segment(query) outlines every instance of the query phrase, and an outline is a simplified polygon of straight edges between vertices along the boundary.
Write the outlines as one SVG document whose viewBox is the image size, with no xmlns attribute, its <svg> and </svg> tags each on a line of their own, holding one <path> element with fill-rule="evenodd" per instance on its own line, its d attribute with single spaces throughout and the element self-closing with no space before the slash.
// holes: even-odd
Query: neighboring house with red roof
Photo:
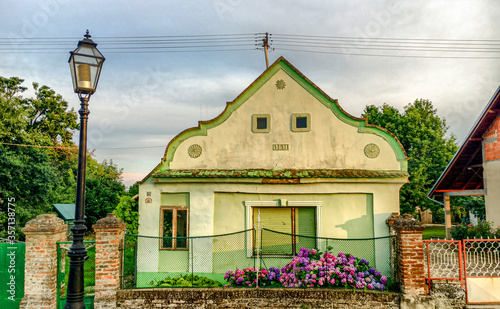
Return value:
<svg viewBox="0 0 500 309">
<path fill-rule="evenodd" d="M 500 122 L 500 86 L 496 91 L 479 117 L 462 145 L 450 162 L 447 167 L 428 194 L 430 197 L 435 196 L 444 196 L 447 228 L 451 228 L 450 205 L 450 196 L 485 196 L 486 220 L 493 222 L 496 227 L 500 225 Z"/>
<path fill-rule="evenodd" d="M 160 163 L 139 183 L 139 235 L 158 237 L 163 236 L 175 237 L 216 235 L 237 232 L 253 228 L 259 217 L 264 227 L 283 234 L 297 234 L 312 237 L 349 238 L 370 238 L 388 236 L 389 232 L 385 221 L 393 212 L 399 212 L 399 190 L 408 180 L 406 153 L 396 137 L 382 128 L 367 124 L 366 120 L 350 116 L 332 99 L 283 58 L 280 58 L 233 101 L 228 103 L 225 110 L 213 120 L 200 122 L 198 127 L 185 130 L 171 140 Z M 138 261 L 139 282 L 141 272 L 167 272 L 180 271 L 167 261 L 184 259 L 183 268 L 203 273 L 224 272 L 229 269 L 216 269 L 215 259 L 207 253 L 215 249 L 215 242 L 207 241 L 203 249 L 192 249 L 186 241 L 150 241 L 140 238 L 138 244 L 138 256 L 150 256 L 148 260 Z M 287 245 L 275 250 L 274 255 L 289 256 L 302 246 L 316 247 L 325 245 L 316 241 L 301 243 L 299 237 L 286 237 Z M 364 249 L 375 266 L 377 259 L 388 259 L 388 241 Z M 247 252 L 242 258 L 252 258 L 255 239 L 248 239 L 241 245 Z M 279 240 L 267 240 L 268 246 Z M 197 258 L 203 259 L 204 263 L 196 263 Z"/>
</svg>

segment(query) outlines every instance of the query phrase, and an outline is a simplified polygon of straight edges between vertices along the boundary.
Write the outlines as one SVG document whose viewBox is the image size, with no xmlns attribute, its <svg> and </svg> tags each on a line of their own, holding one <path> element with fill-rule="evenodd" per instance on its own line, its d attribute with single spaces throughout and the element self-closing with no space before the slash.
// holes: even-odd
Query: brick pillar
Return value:
<svg viewBox="0 0 500 309">
<path fill-rule="evenodd" d="M 26 236 L 25 271 L 25 294 L 20 304 L 20 308 L 46 309 L 51 308 L 55 309 L 57 306 L 57 249 L 56 242 L 61 241 L 66 241 L 66 236 L 67 226 L 62 219 L 57 218 L 55 214 L 38 215 L 35 219 L 29 221 L 22 230 Z"/>
<path fill-rule="evenodd" d="M 116 308 L 116 291 L 120 286 L 121 264 L 121 250 L 123 247 L 123 242 L 126 225 L 121 219 L 117 218 L 115 214 L 108 214 L 105 218 L 99 219 L 93 227 L 96 237 L 95 261 L 96 265 L 95 272 L 95 291 L 94 308 Z"/>
<path fill-rule="evenodd" d="M 399 268 L 398 273 L 398 277 L 401 287 L 403 293 L 417 295 L 427 294 L 427 286 L 425 283 L 423 242 L 422 239 L 422 234 L 425 228 L 419 221 L 414 219 L 411 215 L 406 214 L 394 221 L 393 227 L 397 233 L 398 251 L 398 264 Z"/>
</svg>

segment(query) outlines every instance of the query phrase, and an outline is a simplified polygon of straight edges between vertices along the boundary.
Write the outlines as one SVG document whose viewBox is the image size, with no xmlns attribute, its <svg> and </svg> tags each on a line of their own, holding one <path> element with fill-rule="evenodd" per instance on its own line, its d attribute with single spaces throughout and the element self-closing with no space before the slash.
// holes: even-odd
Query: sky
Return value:
<svg viewBox="0 0 500 309">
<path fill-rule="evenodd" d="M 128 186 L 141 179 L 159 163 L 170 140 L 185 129 L 197 126 L 198 121 L 213 119 L 266 69 L 264 51 L 254 48 L 262 33 L 268 32 L 271 38 L 269 56 L 270 63 L 282 56 L 331 97 L 338 100 L 341 107 L 353 116 L 360 117 L 366 105 L 380 106 L 386 103 L 401 110 L 416 99 L 428 99 L 432 101 L 440 117 L 446 118 L 450 133 L 461 143 L 500 84 L 500 3 L 496 0 L 431 0 L 413 1 L 387 0 L 271 1 L 267 0 L 149 1 L 94 1 L 52 0 L 28 1 L 0 0 L 0 76 L 23 78 L 27 87 L 33 82 L 49 86 L 64 97 L 72 109 L 79 110 L 79 99 L 73 91 L 68 62 L 69 54 L 88 29 L 98 48 L 106 58 L 96 93 L 90 99 L 88 133 L 88 146 L 98 161 L 111 160 L 123 170 L 123 181 Z M 200 48 L 170 50 L 164 49 L 125 49 L 135 43 L 126 38 L 163 37 L 175 38 L 217 38 L 230 43 L 236 36 L 249 45 L 243 50 L 231 47 L 212 48 L 210 52 Z M 381 40 L 393 40 L 399 44 L 403 42 L 425 42 L 427 49 L 423 50 L 416 45 L 411 50 L 379 49 Z M 28 49 L 20 43 L 43 38 L 60 44 L 57 49 Z M 333 38 L 349 38 L 355 43 L 349 47 L 337 48 L 330 42 L 327 49 L 320 46 Z M 449 51 L 465 43 L 472 44 L 469 51 Z M 121 45 L 112 44 L 113 40 L 121 40 Z M 437 48 L 446 42 L 446 50 Z M 428 46 L 436 46 L 433 52 Z"/>
</svg>

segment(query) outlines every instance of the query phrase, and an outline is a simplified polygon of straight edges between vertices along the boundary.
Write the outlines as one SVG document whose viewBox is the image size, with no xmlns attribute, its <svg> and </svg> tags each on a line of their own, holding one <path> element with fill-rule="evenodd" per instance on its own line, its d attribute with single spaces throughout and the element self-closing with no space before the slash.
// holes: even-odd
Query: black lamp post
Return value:
<svg viewBox="0 0 500 309">
<path fill-rule="evenodd" d="M 87 122 L 89 113 L 88 106 L 88 102 L 90 97 L 96 90 L 102 66 L 105 59 L 101 53 L 96 48 L 97 44 L 92 41 L 88 29 L 83 40 L 79 41 L 78 46 L 71 54 L 69 61 L 75 94 L 77 92 L 81 102 L 80 120 L 79 158 L 78 165 L 76 203 L 74 225 L 71 229 L 73 236 L 73 242 L 68 253 L 70 260 L 69 278 L 65 308 L 73 308 L 84 309 L 84 263 L 87 258 L 87 253 L 84 243 L 84 236 L 86 229 L 84 218 L 85 198 L 85 185 L 87 142 Z"/>
</svg>

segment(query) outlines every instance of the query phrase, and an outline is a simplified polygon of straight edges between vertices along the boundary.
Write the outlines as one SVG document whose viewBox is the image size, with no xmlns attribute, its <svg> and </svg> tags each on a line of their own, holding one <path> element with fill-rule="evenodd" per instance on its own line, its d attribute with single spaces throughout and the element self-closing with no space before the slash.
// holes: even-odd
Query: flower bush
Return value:
<svg viewBox="0 0 500 309">
<path fill-rule="evenodd" d="M 317 250 L 311 249 L 301 248 L 299 254 L 281 270 L 282 274 L 279 281 L 286 287 L 348 287 L 361 289 L 368 288 L 366 289 L 386 290 L 387 277 L 383 276 L 380 272 L 369 266 L 369 262 L 363 259 L 359 259 L 349 254 L 340 253 L 336 256 L 327 251 L 318 256 Z"/>
<path fill-rule="evenodd" d="M 387 277 L 383 276 L 379 271 L 369 266 L 369 262 L 363 259 L 359 259 L 349 254 L 340 253 L 336 256 L 328 252 L 321 253 L 314 249 L 301 248 L 299 253 L 284 267 L 280 269 L 276 268 L 263 269 L 259 270 L 259 286 L 272 286 L 280 285 L 286 287 L 340 287 L 379 290 L 386 290 Z M 228 270 L 224 278 L 232 286 L 243 286 L 254 287 L 256 283 L 256 268 L 245 268 L 241 270 L 237 269 L 235 272 Z"/>
<path fill-rule="evenodd" d="M 460 224 L 456 226 L 451 230 L 451 234 L 454 240 L 460 240 L 465 239 L 484 238 L 493 238 L 500 239 L 500 228 L 495 229 L 490 222 L 486 221 L 482 221 L 477 224 L 479 225 L 465 224 Z"/>
<path fill-rule="evenodd" d="M 236 269 L 234 273 L 232 270 L 228 270 L 223 278 L 229 283 L 227 284 L 233 286 L 250 287 L 255 287 L 257 284 L 257 268 L 249 267 L 250 268 Z M 259 286 L 270 286 L 279 284 L 280 272 L 279 268 L 270 267 L 269 269 L 263 268 L 259 268 Z"/>
</svg>

